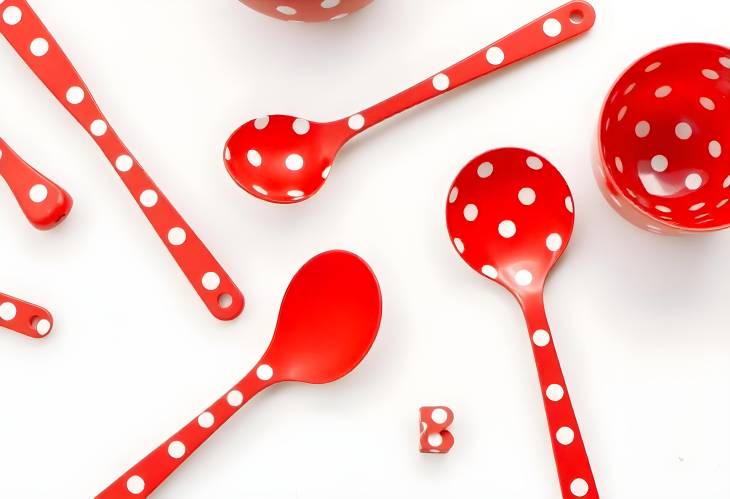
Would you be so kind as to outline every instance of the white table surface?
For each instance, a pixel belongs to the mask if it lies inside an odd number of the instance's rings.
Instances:
[[[512,145],[531,148],[553,160],[573,187],[577,217],[573,242],[547,288],[548,313],[602,496],[609,499],[727,499],[730,495],[730,283],[729,232],[693,238],[666,238],[639,231],[618,217],[601,198],[590,169],[593,133],[602,99],[623,68],[645,52],[679,40],[730,44],[727,1],[596,0],[599,21],[590,36],[408,113],[368,133],[344,149],[325,188],[314,199],[296,206],[272,206],[237,189],[219,160],[224,141],[239,124],[258,115],[280,112],[325,120],[353,113],[442,69],[560,4],[555,0],[379,0],[359,14],[332,24],[306,25],[269,20],[232,0],[31,1],[84,77],[113,126],[246,293],[248,306],[234,323],[219,323],[208,314],[94,145],[3,41],[0,45],[0,132],[27,160],[64,186],[77,201],[69,220],[51,233],[36,232],[26,223],[5,186],[0,187],[0,290],[47,306],[57,318],[53,335],[40,342],[7,332],[0,334],[0,498],[90,498],[218,397],[253,365],[269,342],[284,289],[299,266],[318,252],[334,248],[352,249],[368,260],[380,278],[384,299],[383,327],[371,354],[351,376],[329,387],[281,386],[251,402],[154,494],[159,498],[345,499],[421,497],[552,499],[560,498],[529,342],[517,304],[508,293],[472,272],[452,250],[445,228],[443,204],[453,175],[471,158],[490,148]],[[418,454],[418,407],[444,403],[454,409],[456,446],[447,457]]]

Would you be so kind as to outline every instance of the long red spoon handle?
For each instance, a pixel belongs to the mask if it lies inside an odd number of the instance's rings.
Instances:
[[[53,319],[50,313],[42,307],[26,302],[0,292],[0,326],[33,338],[43,338],[49,334],[53,326]]]
[[[111,127],[95,102],[89,90],[65,54],[27,2],[23,0],[6,0],[0,4],[0,31],[30,68],[93,139],[108,159],[171,254],[207,307],[214,316],[222,320],[232,320],[240,314],[244,306],[244,296],[209,251],[131,154]]]
[[[596,15],[593,7],[585,1],[579,0],[570,2],[545,15],[434,76],[348,119],[350,131],[348,138],[384,120],[421,103],[467,83],[475,79],[497,71],[521,60],[551,48],[586,32],[594,25]]]
[[[162,484],[179,466],[250,399],[274,382],[265,376],[261,377],[261,372],[266,372],[267,366],[261,366],[253,370],[230,390],[213,404],[120,477],[95,498],[100,499],[115,499],[139,497],[146,497]]]
[[[48,230],[53,228],[63,221],[69,213],[73,205],[73,201],[70,195],[63,189],[37,171],[20,158],[0,136],[0,175],[4,178],[29,222],[39,230]]]
[[[565,381],[545,313],[542,294],[524,296],[521,300],[527,323],[538,373],[551,439],[556,464],[563,498],[568,499],[581,498],[598,499],[599,497],[591,467]]]

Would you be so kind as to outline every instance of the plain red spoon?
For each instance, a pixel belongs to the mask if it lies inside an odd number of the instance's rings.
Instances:
[[[53,326],[53,319],[50,313],[43,308],[5,294],[0,293],[0,326],[33,338],[41,339],[50,333]]]
[[[527,150],[510,148],[490,151],[472,160],[458,175],[449,192],[446,212],[448,229],[455,248],[466,262],[475,270],[502,285],[517,298],[523,310],[531,337],[563,498],[584,497],[598,499],[594,478],[567,389],[544,310],[543,289],[548,274],[563,252],[572,233],[574,220],[572,195],[567,184],[555,167],[542,157]]]
[[[29,222],[39,230],[50,230],[62,222],[68,215],[73,205],[73,200],[67,192],[37,171],[20,158],[1,137],[0,139],[0,176],[4,178]]]
[[[104,490],[96,498],[115,499],[138,496],[147,497],[246,402],[263,390],[275,384],[287,381],[320,384],[332,382],[346,375],[358,365],[369,351],[378,331],[381,317],[381,296],[376,278],[367,264],[356,255],[342,251],[332,251],[318,255],[305,264],[293,278],[284,297],[272,342],[259,363],[225,395]]]
[[[538,19],[451,67],[397,95],[348,118],[326,123],[320,123],[284,115],[268,116],[250,121],[235,131],[226,144],[224,158],[227,169],[236,182],[249,193],[264,200],[277,203],[293,203],[309,198],[319,190],[328,176],[335,157],[344,144],[355,136],[382,121],[425,101],[571,39],[588,31],[595,23],[595,10],[586,1],[572,1]]]
[[[0,0],[0,32],[41,81],[88,133],[107,158],[164,244],[213,316],[222,320],[231,320],[239,316],[244,306],[243,295],[217,261],[125,146],[104,117],[89,90],[59,45],[29,5],[25,0]]]

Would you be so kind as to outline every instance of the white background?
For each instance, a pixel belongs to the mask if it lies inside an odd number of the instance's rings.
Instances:
[[[237,321],[221,324],[209,315],[91,141],[3,41],[0,45],[0,133],[22,156],[66,188],[77,202],[70,218],[52,233],[38,233],[27,224],[5,186],[0,187],[0,282],[2,291],[45,305],[55,313],[56,329],[41,342],[7,332],[0,334],[0,498],[91,498],[223,393],[255,363],[270,340],[282,294],[295,271],[315,253],[334,248],[352,249],[371,263],[381,282],[384,299],[383,327],[371,354],[352,375],[331,386],[279,386],[251,402],[156,492],[158,498],[346,499],[420,497],[558,499],[559,493],[530,347],[518,306],[508,293],[470,270],[451,248],[444,223],[444,203],[452,178],[469,159],[490,148],[515,145],[537,150],[560,168],[574,191],[577,219],[573,242],[547,287],[548,313],[602,496],[621,499],[725,499],[730,497],[730,283],[729,232],[690,238],[667,238],[642,232],[618,217],[602,199],[591,174],[592,138],[602,98],[625,66],[647,51],[678,41],[707,41],[728,45],[729,4],[723,0],[666,1],[596,0],[599,22],[587,37],[402,115],[357,139],[343,151],[325,188],[313,199],[296,206],[274,206],[255,199],[234,186],[220,160],[224,140],[241,122],[268,113],[287,113],[322,120],[346,116],[431,75],[560,4],[558,0],[382,0],[343,21],[313,26],[267,19],[232,0],[31,1],[73,61],[120,135],[245,292],[249,305]],[[418,454],[418,407],[444,403],[454,408],[456,446],[447,457]]]

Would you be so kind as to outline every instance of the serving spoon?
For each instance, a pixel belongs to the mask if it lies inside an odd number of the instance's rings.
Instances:
[[[6,294],[0,293],[0,327],[37,339],[43,338],[51,332],[53,325],[53,319],[50,313],[46,309],[11,296]]]

